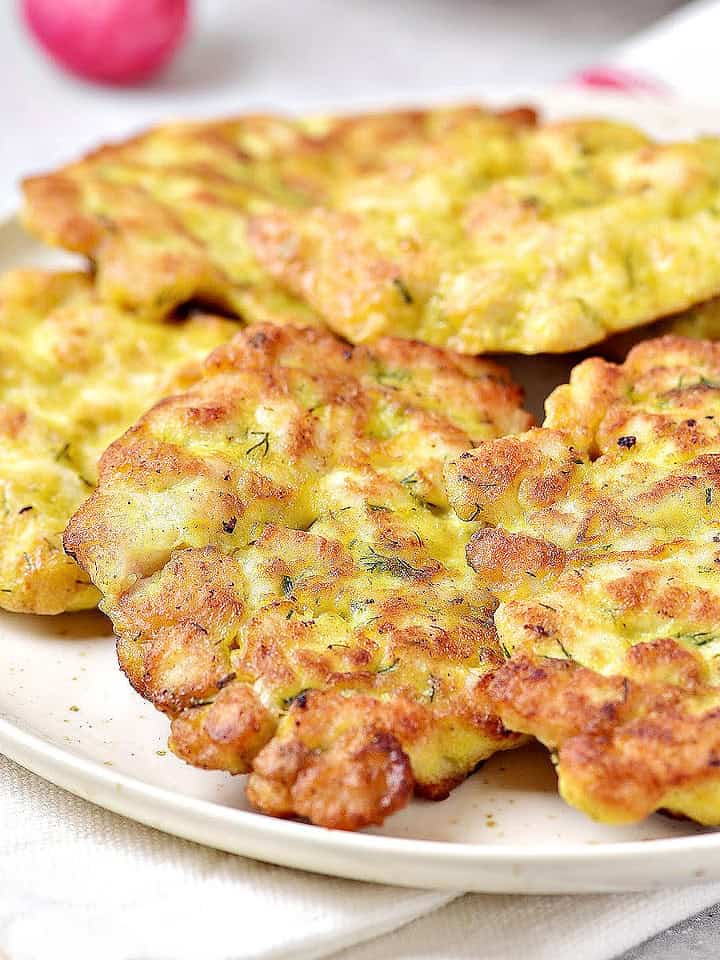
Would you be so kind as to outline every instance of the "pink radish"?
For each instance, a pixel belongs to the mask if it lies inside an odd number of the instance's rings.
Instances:
[[[24,17],[31,31],[54,60],[72,72],[94,81],[113,84],[135,84],[147,79],[169,61],[185,35],[188,19],[188,0],[23,0]]]

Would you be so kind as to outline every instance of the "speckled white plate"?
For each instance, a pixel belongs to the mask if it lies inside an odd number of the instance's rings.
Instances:
[[[243,779],[189,768],[166,751],[167,721],[133,692],[117,668],[109,622],[98,613],[44,618],[0,613],[0,750],[29,769],[80,796],[143,823],[210,846],[283,865],[357,879],[421,887],[493,892],[558,893],[617,891],[720,879],[720,832],[705,831],[689,823],[656,816],[639,825],[617,828],[595,824],[559,800],[552,766],[543,750],[534,746],[493,758],[443,803],[415,801],[380,829],[353,835],[265,817],[251,811],[244,798]],[[720,110],[699,112],[660,103],[568,95],[537,98],[555,114],[592,112],[638,120],[658,134],[680,135],[720,128]],[[0,267],[30,263],[51,265],[73,261],[44,249],[25,236],[13,220],[0,225]],[[546,361],[524,358],[511,364],[536,407],[551,386],[564,379],[570,363],[565,357]]]

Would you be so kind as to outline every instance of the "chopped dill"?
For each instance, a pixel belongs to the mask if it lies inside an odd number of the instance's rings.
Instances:
[[[572,661],[574,661],[573,657],[565,646],[559,638],[555,638],[556,643],[566,658]]]
[[[249,436],[257,436],[262,438],[250,447],[251,448],[246,449],[245,454],[248,455],[256,450],[260,450],[261,456],[264,458],[269,452],[269,432],[259,431],[249,431]]]
[[[626,251],[623,257],[623,260],[629,288],[631,289],[636,286],[636,280],[633,259],[633,251],[631,249]]]
[[[720,639],[720,633],[709,631],[703,631],[699,632],[686,634],[679,634],[675,636],[675,639],[693,642],[697,646],[702,646],[715,640]]]
[[[393,556],[384,556],[376,552],[372,547],[368,547],[368,554],[360,558],[360,562],[365,569],[372,573],[387,573],[394,576],[406,579],[412,579],[421,576],[422,572],[420,568],[413,567],[410,563],[402,558]]]
[[[379,668],[376,672],[377,675],[384,674],[394,671],[400,663],[400,659],[396,657],[393,662],[386,666]]]
[[[401,278],[395,277],[392,281],[393,285],[397,288],[405,304],[409,305],[414,303],[414,300],[407,287]]]
[[[290,576],[284,575],[282,578],[282,592],[284,596],[288,599],[293,599],[294,589],[295,585],[293,580]]]
[[[296,700],[299,706],[305,706],[305,695],[314,688],[306,687],[294,694],[282,700],[282,705],[285,710],[289,709]]]
[[[371,605],[375,603],[375,599],[363,599],[361,600],[354,600],[350,601],[349,608],[352,613],[358,613],[362,611],[366,606]]]

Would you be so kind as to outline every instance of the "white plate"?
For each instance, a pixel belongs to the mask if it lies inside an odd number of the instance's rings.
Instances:
[[[556,792],[555,775],[545,752],[536,746],[495,757],[442,803],[415,801],[377,830],[354,835],[269,818],[250,811],[244,798],[243,778],[203,772],[184,765],[166,750],[167,721],[133,692],[117,668],[108,622],[97,613],[47,618],[0,614],[0,750],[27,768],[82,797],[151,826],[200,843],[274,863],[351,878],[420,887],[496,892],[563,893],[630,890],[720,878],[720,834],[661,816],[622,829],[598,825],[563,804]],[[540,99],[555,113],[603,113],[638,120],[658,134],[680,135],[720,128],[720,115],[652,103],[569,94]],[[34,243],[11,220],[0,227],[0,266],[73,262]],[[568,360],[522,360],[511,364],[537,401],[566,374]]]

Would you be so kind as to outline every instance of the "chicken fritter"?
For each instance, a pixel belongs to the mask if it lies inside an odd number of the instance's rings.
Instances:
[[[720,339],[720,296],[678,314],[663,321],[658,326],[658,333],[662,335],[673,334],[698,339],[716,340]]]
[[[101,607],[114,620],[121,666],[136,689],[172,719],[170,748],[193,765],[237,773],[251,772],[247,796],[262,811],[348,830],[379,822],[407,802],[413,790],[440,799],[490,753],[519,744],[484,702],[489,675],[502,661],[492,622],[492,604],[481,579],[465,564],[464,547],[473,530],[450,511],[442,483],[443,460],[482,440],[526,428],[531,418],[520,408],[521,392],[501,367],[413,342],[386,338],[356,349],[317,329],[254,325],[208,357],[203,378],[185,393],[158,403],[101,457],[98,489],[71,519],[64,543],[103,594]]]
[[[207,353],[237,331],[237,323],[199,314],[182,321],[153,324],[141,323],[125,312],[96,302],[89,277],[81,273],[48,273],[36,270],[15,271],[0,278],[0,552],[0,609],[47,614],[94,607],[99,595],[76,564],[62,552],[62,534],[70,516],[94,488],[98,455],[150,405],[171,390],[185,388]]]
[[[632,347],[644,340],[670,335],[677,335],[695,339],[720,340],[720,297],[716,297],[644,327],[636,328],[614,335],[604,342],[598,349],[603,357],[619,363],[623,361]]]
[[[381,169],[337,183],[333,200],[309,210],[279,210],[253,219],[250,236],[259,259],[286,289],[305,300],[331,327],[356,343],[384,334],[410,336],[472,355],[496,350],[525,353],[568,352],[601,341],[611,333],[647,323],[717,295],[720,288],[720,139],[657,145],[626,126],[590,120],[519,129],[509,138],[485,142],[482,149],[448,138],[434,148],[390,161]]]
[[[497,672],[487,691],[508,728],[534,735],[554,751],[562,796],[596,819],[616,823],[637,821],[661,807],[706,824],[720,824],[720,355],[720,344],[668,336],[638,344],[620,366],[593,357],[574,369],[569,384],[560,387],[548,398],[546,424],[521,436],[489,442],[456,458],[447,469],[449,497],[461,517],[484,524],[467,545],[468,561],[501,601],[494,617],[500,640],[509,661]]]
[[[498,153],[510,153],[517,133],[535,120],[533,112],[524,108],[497,115],[476,106],[300,120],[271,116],[246,116],[221,121],[168,124],[120,144],[105,147],[56,172],[25,181],[25,225],[47,242],[85,254],[97,264],[100,296],[156,319],[190,298],[219,305],[252,321],[319,324],[312,308],[280,287],[259,264],[249,244],[247,218],[277,210],[294,210],[330,202],[336,187],[359,176],[425,153],[430,157],[441,145],[452,142],[457,149],[479,155],[478,164],[486,167]]]

